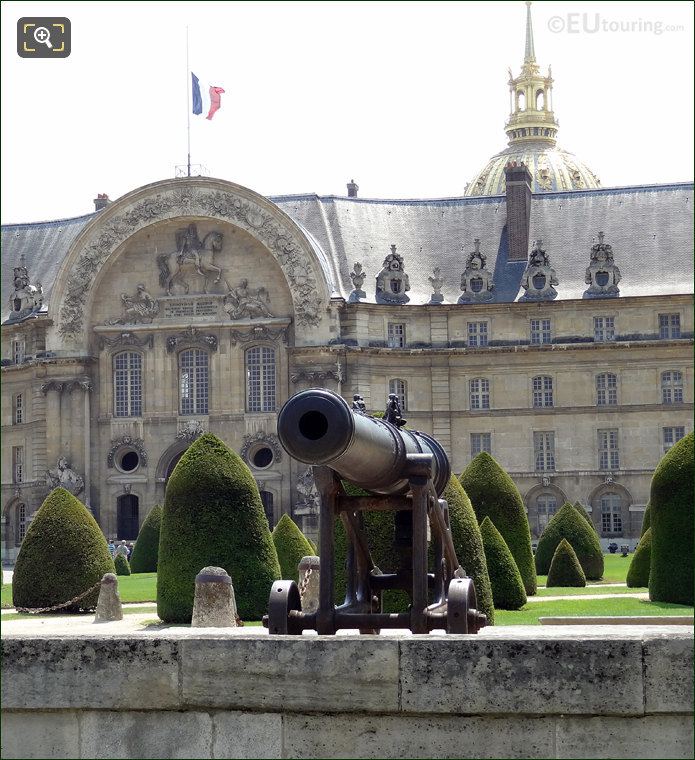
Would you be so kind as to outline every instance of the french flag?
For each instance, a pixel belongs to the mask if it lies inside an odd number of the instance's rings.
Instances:
[[[201,115],[205,109],[207,112],[206,120],[211,120],[216,112],[221,108],[221,95],[226,92],[223,88],[216,86],[209,86],[204,97],[201,91],[200,82],[197,76],[191,72],[192,84],[192,112],[196,115]]]

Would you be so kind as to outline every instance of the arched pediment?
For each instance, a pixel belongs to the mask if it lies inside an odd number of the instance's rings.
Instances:
[[[193,217],[225,221],[246,231],[270,252],[282,270],[291,294],[296,328],[299,332],[316,328],[326,316],[330,295],[330,275],[323,261],[323,254],[291,218],[271,202],[250,190],[223,180],[196,177],[169,180],[148,185],[125,196],[107,207],[85,228],[72,245],[61,267],[53,296],[53,309],[58,311],[57,330],[64,340],[76,344],[83,342],[86,322],[94,292],[93,286],[102,267],[127,239],[140,230],[163,221]]]

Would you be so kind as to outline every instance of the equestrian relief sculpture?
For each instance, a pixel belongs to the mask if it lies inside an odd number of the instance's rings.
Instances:
[[[179,283],[187,295],[191,287],[187,277],[192,274],[203,277],[203,293],[208,294],[209,280],[214,276],[213,285],[221,281],[222,269],[214,264],[215,254],[221,252],[223,245],[223,234],[217,231],[212,231],[206,234],[201,241],[198,236],[196,224],[192,223],[187,228],[178,230],[175,237],[176,241],[176,250],[170,253],[157,255],[156,259],[159,270],[159,283],[166,291],[168,295],[172,295],[172,285]]]

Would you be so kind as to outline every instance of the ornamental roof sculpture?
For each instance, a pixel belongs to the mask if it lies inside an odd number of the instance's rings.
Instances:
[[[518,300],[523,301],[535,301],[554,300],[558,294],[553,286],[559,284],[555,270],[551,267],[549,258],[542,246],[542,240],[536,240],[533,244],[527,267],[522,277],[521,286],[527,292]]]
[[[486,269],[487,258],[480,250],[480,239],[476,238],[474,242],[474,249],[467,257],[465,269],[461,277],[461,289],[464,293],[458,298],[458,303],[480,303],[492,300],[494,287],[491,273]]]
[[[614,262],[612,246],[604,242],[605,234],[599,231],[598,236],[598,243],[592,246],[590,265],[586,268],[585,283],[590,286],[583,294],[583,298],[605,298],[618,297],[620,292],[618,286],[621,279],[620,270]]]
[[[403,304],[407,303],[411,300],[405,293],[410,290],[409,278],[404,269],[403,257],[396,252],[396,244],[391,244],[391,252],[384,260],[381,270],[376,279],[376,303]]]

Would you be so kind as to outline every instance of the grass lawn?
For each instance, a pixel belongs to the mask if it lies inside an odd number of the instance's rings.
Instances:
[[[8,613],[2,615],[1,619],[3,623],[12,620],[25,620],[30,618],[39,619],[48,619],[58,617],[56,614],[40,614],[18,613]],[[136,614],[147,614],[152,613],[156,614],[156,605],[147,606],[132,608],[123,608],[123,615]],[[80,613],[74,617],[88,616],[93,617],[94,611],[86,613]]]
[[[648,593],[647,587],[637,588],[630,588],[623,586],[608,586],[598,583],[593,583],[583,587],[555,587],[538,589],[537,593],[533,598],[549,596],[562,596],[575,595],[579,596],[586,595]]]
[[[612,554],[608,553],[604,555],[604,573],[603,578],[599,581],[592,581],[591,583],[599,584],[604,583],[624,583],[626,580],[626,576],[634,553],[630,553],[627,557],[622,557],[621,553]],[[547,579],[547,575],[538,575],[537,578],[538,585],[545,585]]]

